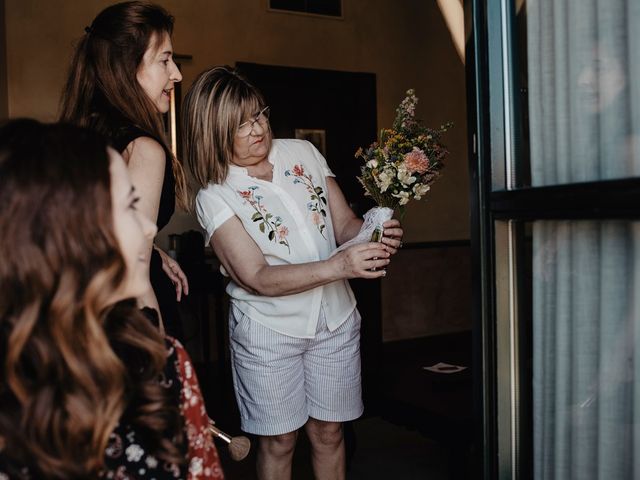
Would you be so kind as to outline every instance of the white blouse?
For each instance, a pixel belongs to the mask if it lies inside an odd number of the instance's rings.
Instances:
[[[196,200],[197,217],[206,234],[206,244],[217,228],[234,215],[241,220],[246,231],[261,249],[269,265],[297,264],[327,259],[336,246],[329,204],[326,177],[334,176],[324,158],[312,144],[304,140],[274,139],[268,159],[273,166],[273,177],[271,182],[249,176],[247,169],[231,165],[224,184],[212,184],[199,191]],[[293,337],[314,338],[321,305],[326,315],[328,327],[333,332],[352,314],[356,304],[354,295],[346,280],[337,281],[296,294],[276,297],[261,296],[249,292],[231,280],[226,288],[232,303],[249,318],[279,332]],[[228,276],[227,272],[221,267],[222,274]]]

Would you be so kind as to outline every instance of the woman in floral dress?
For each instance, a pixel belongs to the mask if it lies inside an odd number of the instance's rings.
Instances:
[[[149,288],[147,242],[157,233],[156,225],[135,208],[139,198],[122,157],[98,133],[68,125],[44,125],[32,120],[15,120],[0,129],[0,267],[0,479],[222,479],[223,474],[208,426],[208,418],[192,364],[179,342],[163,337],[138,308],[134,299]]]

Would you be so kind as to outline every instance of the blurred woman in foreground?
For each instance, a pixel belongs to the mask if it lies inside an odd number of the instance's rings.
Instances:
[[[178,341],[164,339],[133,300],[149,288],[147,242],[156,234],[156,226],[136,210],[138,197],[122,157],[95,132],[66,125],[44,125],[31,120],[17,120],[0,127],[0,346],[0,478],[60,479],[115,478],[222,478],[216,451],[207,430],[208,420],[190,360]]]

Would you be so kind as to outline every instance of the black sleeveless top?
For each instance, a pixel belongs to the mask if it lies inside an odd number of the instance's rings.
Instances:
[[[153,248],[150,261],[150,280],[159,305],[166,334],[182,342],[184,340],[181,322],[179,322],[175,289],[172,282],[162,269],[162,260],[157,251]],[[156,140],[154,136],[141,129],[126,119],[115,115],[106,122],[103,116],[97,123],[101,124],[97,129],[108,136],[114,148],[122,154],[128,145],[136,139],[142,137],[148,137]],[[170,152],[165,152],[165,165],[164,176],[156,224],[159,231],[168,224],[175,210],[175,178],[173,173],[171,156]]]

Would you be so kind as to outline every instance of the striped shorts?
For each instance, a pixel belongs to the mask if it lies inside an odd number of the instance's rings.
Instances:
[[[360,315],[356,309],[340,327],[332,332],[328,330],[324,313],[321,309],[315,338],[296,338],[279,333],[251,320],[232,305],[229,318],[229,330],[234,388],[241,418],[241,428],[246,432],[259,435],[276,435],[295,431],[304,425],[310,417],[323,421],[342,422],[358,418],[363,412],[361,389],[360,340]]]

